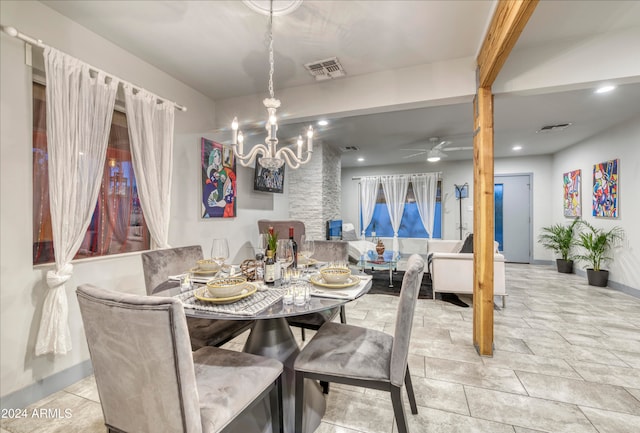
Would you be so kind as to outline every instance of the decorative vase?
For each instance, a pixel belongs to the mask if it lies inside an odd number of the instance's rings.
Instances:
[[[573,261],[571,260],[556,259],[557,269],[558,273],[573,273]]]
[[[608,282],[609,271],[603,270],[596,271],[592,269],[586,269],[587,274],[588,284],[593,286],[602,287],[606,287]]]
[[[385,250],[385,247],[381,240],[378,240],[378,241],[375,248],[379,258],[382,258]]]

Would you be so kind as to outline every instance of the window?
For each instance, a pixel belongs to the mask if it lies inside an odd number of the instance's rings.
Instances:
[[[75,259],[102,256],[149,249],[150,237],[144,218],[137,193],[137,186],[132,166],[126,115],[116,109],[113,116],[101,188],[91,222]],[[53,239],[49,203],[47,144],[46,129],[46,98],[45,85],[33,82],[33,252],[33,263],[38,264],[54,262]]]
[[[411,181],[408,186],[403,215],[398,233],[398,237],[403,238],[427,238],[428,236],[420,217],[417,207]],[[372,232],[375,232],[377,237],[393,237],[394,234],[389,215],[383,190],[382,185],[379,184],[375,207],[372,220],[365,232],[365,236],[372,236]],[[433,238],[441,238],[441,181],[438,181],[436,197],[436,206],[435,210]]]

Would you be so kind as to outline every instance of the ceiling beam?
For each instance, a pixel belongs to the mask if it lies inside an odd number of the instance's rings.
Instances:
[[[494,318],[493,314],[494,280],[494,130],[493,97],[491,87],[537,4],[539,0],[500,0],[497,6],[477,59],[477,88],[474,103],[474,211],[473,230],[474,234],[473,313],[473,342],[480,356],[493,356],[493,336]]]
[[[500,0],[497,6],[477,59],[479,71],[478,78],[478,87],[491,87],[517,40],[537,5],[539,0]]]

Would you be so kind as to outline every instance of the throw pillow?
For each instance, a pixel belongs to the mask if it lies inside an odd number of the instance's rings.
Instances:
[[[473,234],[469,234],[465,240],[459,252],[462,253],[473,253]]]
[[[357,241],[358,239],[357,235],[354,228],[354,230],[343,230],[342,236],[342,240],[347,241]]]

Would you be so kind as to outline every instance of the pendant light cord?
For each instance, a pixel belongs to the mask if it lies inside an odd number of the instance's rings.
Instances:
[[[274,61],[273,38],[273,0],[271,0],[270,3],[269,31],[269,60],[270,64],[269,85],[269,89],[270,97],[274,98],[273,80],[274,68]]]

